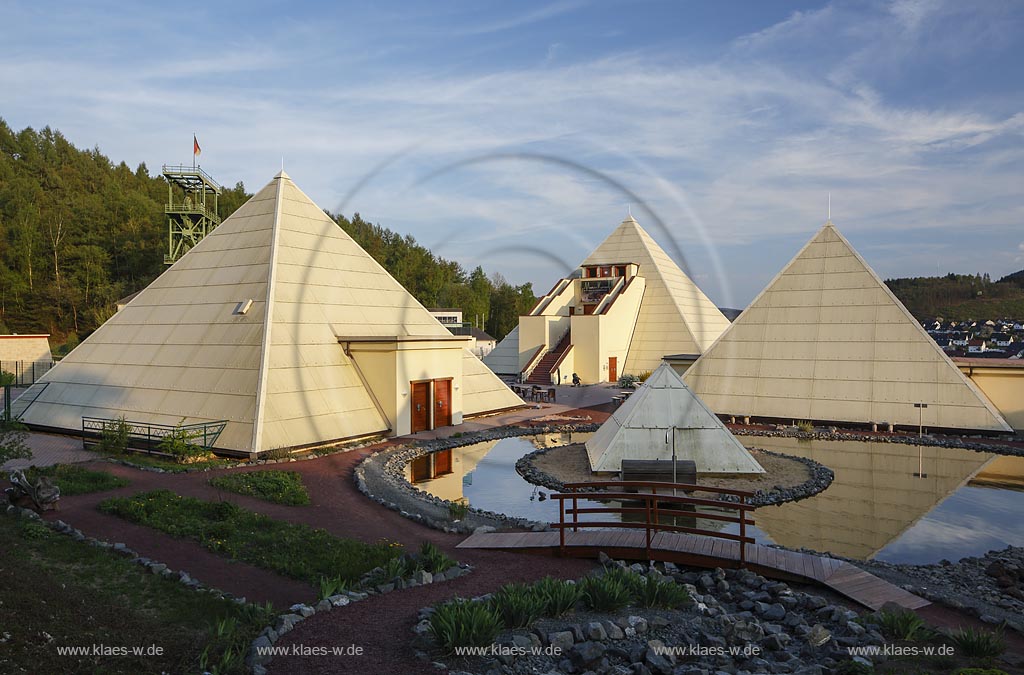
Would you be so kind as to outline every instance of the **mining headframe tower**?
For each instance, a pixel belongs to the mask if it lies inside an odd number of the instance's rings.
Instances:
[[[165,209],[168,219],[168,251],[164,258],[164,263],[170,265],[174,263],[219,224],[221,219],[218,213],[218,198],[222,190],[221,186],[199,167],[181,165],[177,166],[163,165],[162,173],[168,183],[168,199]]]

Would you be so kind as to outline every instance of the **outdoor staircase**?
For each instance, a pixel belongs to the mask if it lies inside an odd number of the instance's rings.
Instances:
[[[567,350],[571,347],[571,331],[567,331],[555,348],[550,350],[545,354],[534,368],[525,383],[546,386],[551,386],[551,375],[553,370]]]

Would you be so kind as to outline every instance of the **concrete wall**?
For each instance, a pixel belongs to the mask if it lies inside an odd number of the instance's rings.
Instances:
[[[995,405],[1006,420],[1018,433],[1024,433],[1024,367],[1001,367],[979,366],[957,363],[960,369],[989,399]]]
[[[48,335],[0,335],[0,362],[23,362],[24,366],[30,368],[32,363],[41,364],[48,368],[53,358],[52,357],[48,341]],[[9,371],[13,373],[13,366]]]
[[[616,357],[619,377],[624,373],[625,364],[645,287],[643,278],[634,278],[631,285],[616,298],[606,314],[582,315],[572,315],[572,341],[575,348],[575,370],[585,385],[609,381],[609,357]]]
[[[369,387],[381,406],[394,435],[408,435],[411,431],[411,382],[415,381],[453,378],[451,399],[452,425],[462,424],[463,418],[463,341],[453,341],[439,344],[430,342],[390,343],[352,346],[353,355]],[[431,406],[433,415],[433,401],[431,388]]]
[[[555,346],[570,326],[570,318],[567,313],[563,315],[548,315],[524,316],[520,317],[519,336],[519,371],[525,368],[530,360],[536,353],[538,348],[545,347],[544,352]]]

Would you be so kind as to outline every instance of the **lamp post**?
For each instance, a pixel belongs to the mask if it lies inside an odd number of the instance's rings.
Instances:
[[[666,444],[671,444],[672,458],[673,495],[676,496],[676,489],[675,485],[677,482],[677,459],[675,437],[675,427],[673,426],[668,429],[666,433]]]
[[[919,409],[919,442],[923,437],[923,410],[928,408],[928,404],[922,402],[914,404],[914,407]],[[919,471],[915,473],[915,477],[925,478],[928,475],[923,472],[923,446],[919,443]]]
[[[919,409],[919,438],[923,437],[923,410],[928,408],[928,404],[922,402],[920,403],[914,403],[915,408]]]

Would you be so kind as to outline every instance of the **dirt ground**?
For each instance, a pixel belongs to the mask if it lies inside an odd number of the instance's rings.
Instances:
[[[702,485],[748,491],[767,490],[777,486],[785,488],[798,486],[811,478],[810,470],[805,464],[789,458],[777,456],[752,448],[750,452],[766,471],[762,476],[710,476],[698,475],[697,482]],[[574,444],[554,449],[533,459],[534,466],[563,483],[588,481],[598,478],[613,479],[617,478],[617,474],[591,474],[584,444]]]

